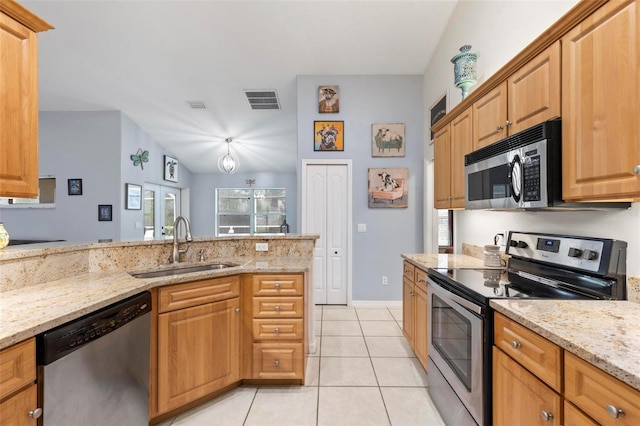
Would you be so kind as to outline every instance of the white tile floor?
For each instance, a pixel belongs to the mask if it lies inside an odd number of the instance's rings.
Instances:
[[[317,306],[315,310],[316,330],[320,350],[307,359],[306,386],[269,387],[265,386],[243,386],[165,422],[161,426],[213,426],[226,425],[265,426],[269,425],[286,426],[335,426],[351,425],[362,426],[385,425],[402,426],[425,425],[444,425],[427,392],[427,375],[402,335],[402,310],[398,308],[357,308],[326,306]]]

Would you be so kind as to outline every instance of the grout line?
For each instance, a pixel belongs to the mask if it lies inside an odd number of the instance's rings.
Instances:
[[[243,426],[245,425],[248,419],[249,414],[251,410],[256,397],[258,392],[259,386],[257,386],[253,397],[250,405],[245,416],[245,418],[243,422]]]

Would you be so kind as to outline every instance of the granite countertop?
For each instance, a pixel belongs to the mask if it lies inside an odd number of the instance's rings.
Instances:
[[[544,337],[570,352],[626,383],[640,391],[640,316],[640,304],[627,301],[543,300],[494,299],[489,302],[494,309]]]
[[[401,254],[401,257],[415,266],[425,270],[429,268],[455,268],[478,269],[495,269],[493,268],[484,266],[483,259],[463,254],[433,254],[418,253],[414,254]]]
[[[13,290],[2,292],[0,299],[0,349],[4,348],[74,319],[151,288],[171,284],[245,273],[301,273],[309,271],[311,260],[297,257],[263,257],[257,258],[237,257],[216,259],[216,262],[230,262],[239,263],[237,267],[178,275],[174,276],[142,279],[133,277],[124,271],[96,272],[82,274]]]

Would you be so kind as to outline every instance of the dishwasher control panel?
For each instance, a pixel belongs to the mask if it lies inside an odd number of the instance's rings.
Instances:
[[[108,334],[147,313],[151,311],[151,297],[149,292],[145,292],[116,303],[52,329],[37,336],[37,357],[38,365],[46,365],[60,358],[90,342]]]

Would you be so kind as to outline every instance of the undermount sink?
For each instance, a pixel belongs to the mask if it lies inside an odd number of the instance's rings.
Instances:
[[[137,273],[132,273],[131,276],[138,278],[151,278],[162,277],[185,274],[188,273],[199,272],[222,269],[239,266],[237,263],[225,262],[216,263],[187,267],[178,267],[170,269],[165,269],[156,271]]]

